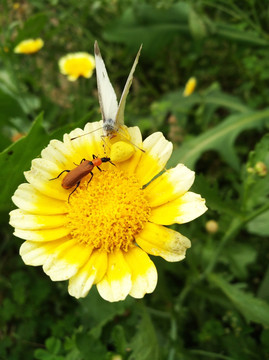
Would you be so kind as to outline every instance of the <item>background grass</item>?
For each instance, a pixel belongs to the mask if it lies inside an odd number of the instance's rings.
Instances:
[[[268,104],[269,6],[266,1],[250,0],[147,1],[109,0],[55,0],[45,1],[33,0],[17,2],[2,0],[0,4],[0,138],[1,198],[0,289],[0,359],[40,359],[53,360],[114,359],[143,360],[167,359],[171,360],[222,359],[233,360],[266,359],[269,355],[269,242],[269,174]],[[206,198],[209,211],[199,219],[176,228],[192,240],[192,248],[188,250],[186,259],[179,263],[168,263],[158,258],[153,259],[158,269],[159,279],[155,292],[138,301],[128,297],[127,301],[111,304],[101,299],[94,288],[85,299],[78,301],[68,295],[65,282],[54,283],[38,268],[26,267],[18,254],[21,240],[12,236],[12,230],[8,225],[8,212],[14,207],[10,199],[18,185],[24,181],[23,171],[30,169],[31,160],[39,154],[52,138],[61,139],[64,133],[87,122],[100,120],[95,77],[70,83],[58,70],[57,60],[68,52],[83,51],[93,52],[94,39],[98,40],[112,82],[119,96],[139,46],[143,42],[143,49],[126,106],[125,121],[127,125],[139,125],[145,137],[158,129],[174,143],[174,151],[169,166],[182,162],[197,172],[196,182],[192,189]],[[19,41],[32,37],[42,37],[46,46],[33,56],[13,54],[13,49]],[[187,99],[182,97],[183,86],[192,75],[198,79],[197,91]],[[208,220],[214,220],[219,228],[214,233],[210,228]],[[18,134],[26,135],[16,142],[11,141]]]

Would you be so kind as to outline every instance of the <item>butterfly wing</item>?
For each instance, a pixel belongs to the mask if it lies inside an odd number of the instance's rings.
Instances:
[[[123,91],[121,97],[118,109],[116,116],[116,127],[118,128],[119,126],[124,124],[124,114],[126,99],[130,88],[132,83],[134,71],[135,71],[139,58],[142,47],[142,45],[141,45],[137,54],[130,72],[128,77]]]
[[[101,110],[104,126],[108,121],[115,124],[116,120],[116,115],[118,110],[118,106],[116,94],[111,83],[107,73],[105,65],[101,55],[99,47],[97,41],[95,41],[94,49],[95,53],[96,71],[97,83],[99,102]]]

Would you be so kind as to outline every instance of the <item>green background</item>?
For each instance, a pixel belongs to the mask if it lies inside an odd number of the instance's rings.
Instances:
[[[0,4],[0,145],[1,206],[0,279],[0,359],[82,360],[86,359],[171,360],[219,359],[234,360],[265,359],[269,357],[269,248],[268,244],[269,226],[269,138],[268,133],[269,115],[269,65],[269,6],[267,1],[251,0],[144,1],[112,0],[56,0],[44,1],[34,0],[14,2],[2,0]],[[62,139],[63,134],[90,121],[100,120],[95,76],[72,83],[59,73],[58,62],[60,57],[70,52],[85,51],[92,53],[95,39],[99,44],[113,85],[119,97],[138,49],[143,42],[143,49],[126,106],[125,121],[128,126],[139,125],[144,137],[159,130],[175,145],[168,168],[182,162],[196,172],[196,180],[192,190],[206,198],[208,209],[206,214],[190,223],[173,227],[193,241],[185,260],[178,263],[169,263],[154,257],[159,277],[157,289],[141,301],[130,298],[118,303],[106,303],[93,288],[85,299],[77,300],[68,295],[66,282],[53,282],[38,268],[25,266],[18,253],[22,241],[12,235],[12,229],[8,224],[8,212],[15,207],[10,200],[18,185],[24,181],[23,171],[29,170],[33,158],[38,157],[51,138]],[[15,55],[12,50],[20,41],[32,37],[42,37],[45,47],[33,55]],[[182,94],[186,81],[194,75],[197,79],[197,88],[191,96],[184,98]],[[218,232],[211,233],[205,226],[210,219],[218,223]],[[11,142],[16,134],[25,134],[19,141]]]

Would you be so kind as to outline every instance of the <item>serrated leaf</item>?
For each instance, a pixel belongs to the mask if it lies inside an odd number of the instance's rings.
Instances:
[[[141,312],[142,317],[140,323],[139,321],[137,332],[131,343],[131,347],[133,351],[130,357],[130,360],[137,360],[135,359],[144,360],[152,360],[150,359],[159,360],[159,347],[155,331],[155,329],[150,317],[145,308],[143,308]]]
[[[241,312],[247,321],[252,321],[263,325],[269,327],[269,305],[264,301],[258,298],[255,298],[252,294],[244,292],[235,285],[230,284],[220,276],[215,274],[211,274],[208,278],[211,283],[220,288],[223,292],[232,302],[239,312]]]
[[[265,110],[234,115],[230,116],[220,124],[198,136],[197,136],[190,140],[185,142],[180,148],[175,150],[171,159],[168,165],[174,166],[179,162],[181,162],[192,169],[194,168],[196,162],[205,151],[212,150],[217,151],[230,166],[236,170],[239,170],[240,164],[234,148],[234,143],[238,135],[243,131],[249,129],[262,127],[269,116],[269,110],[267,107]]]
[[[206,199],[206,203],[209,209],[217,211],[219,213],[226,213],[232,216],[238,216],[239,211],[238,206],[235,201],[230,201],[224,198],[223,199],[223,195],[219,189],[216,182],[212,185],[203,175],[198,175],[195,177],[195,181],[191,189],[193,191],[197,193],[201,194],[202,197]]]

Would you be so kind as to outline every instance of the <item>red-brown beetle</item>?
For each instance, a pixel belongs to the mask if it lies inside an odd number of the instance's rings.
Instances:
[[[68,203],[70,198],[70,197],[74,192],[80,184],[81,180],[87,175],[90,173],[91,177],[87,184],[88,187],[88,185],[92,179],[93,177],[93,173],[92,171],[95,166],[97,167],[99,171],[102,171],[99,166],[100,165],[105,162],[109,162],[113,165],[115,166],[108,157],[99,158],[94,155],[93,156],[93,160],[91,161],[84,159],[82,159],[79,165],[75,168],[71,170],[64,170],[56,177],[49,180],[54,180],[58,178],[65,172],[67,172],[66,176],[63,178],[62,183],[62,187],[65,189],[69,189],[75,186],[74,190],[69,194],[68,199]]]

